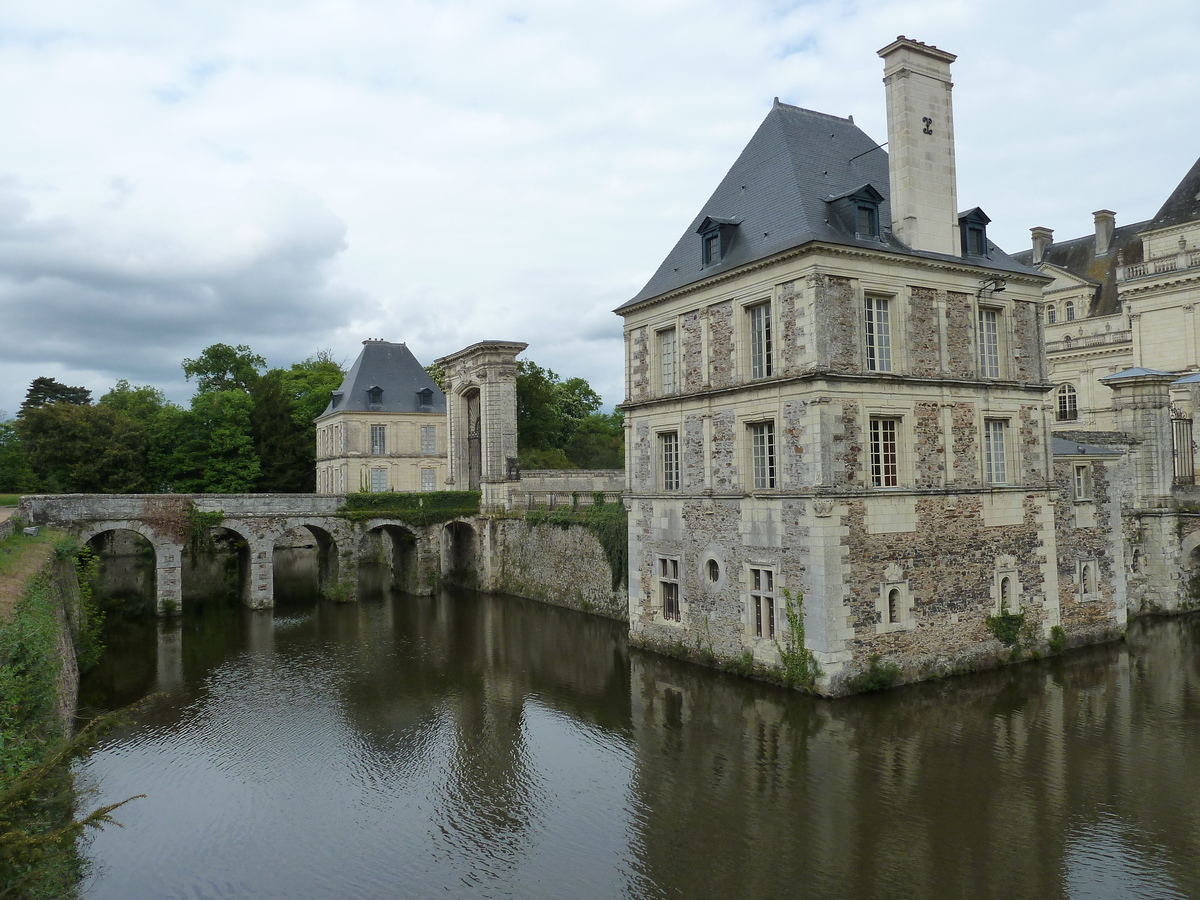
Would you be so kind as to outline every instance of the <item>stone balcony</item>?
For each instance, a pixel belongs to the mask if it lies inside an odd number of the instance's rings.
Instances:
[[[1118,265],[1116,271],[1116,282],[1124,282],[1136,279],[1155,276],[1165,273],[1196,268],[1200,268],[1200,250],[1181,249],[1179,253],[1168,256],[1160,257],[1139,263],[1127,265]]]
[[[1047,341],[1046,346],[1047,353],[1074,351],[1130,343],[1132,342],[1132,331],[1127,329],[1120,331],[1114,331],[1076,337],[1068,335],[1059,340]]]

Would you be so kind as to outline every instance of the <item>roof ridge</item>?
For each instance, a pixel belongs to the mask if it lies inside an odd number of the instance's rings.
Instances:
[[[773,109],[786,109],[800,112],[853,125],[854,124],[852,115],[848,117],[843,117],[782,102],[778,97],[774,97]]]

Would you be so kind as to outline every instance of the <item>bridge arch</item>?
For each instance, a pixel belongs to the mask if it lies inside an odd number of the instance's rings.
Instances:
[[[421,593],[425,559],[422,552],[420,536],[416,530],[402,522],[383,520],[372,520],[365,523],[358,545],[359,572],[370,571],[373,566],[393,588],[409,593]]]
[[[155,561],[153,578],[154,604],[158,614],[175,614],[181,610],[181,577],[182,545],[172,537],[160,534],[150,524],[134,519],[105,519],[82,523],[74,532],[81,543],[89,544],[99,537],[111,532],[122,531],[134,532],[149,542],[154,552]]]
[[[478,587],[480,537],[474,526],[470,522],[463,519],[457,519],[444,524],[441,533],[441,576],[448,581],[468,587]]]
[[[354,544],[353,534],[344,521],[338,519],[289,517],[270,537],[272,547],[273,571],[278,577],[280,561],[279,555],[289,549],[281,545],[289,538],[294,539],[302,534],[315,542],[316,587],[320,594],[327,596],[332,592],[337,592],[343,577],[343,557],[351,552]]]
[[[110,601],[157,604],[156,586],[159,552],[153,531],[140,523],[118,522],[109,524],[113,527],[102,527],[99,522],[81,530],[79,534],[80,543],[90,548],[99,560],[99,590]],[[132,543],[124,536],[133,536]]]

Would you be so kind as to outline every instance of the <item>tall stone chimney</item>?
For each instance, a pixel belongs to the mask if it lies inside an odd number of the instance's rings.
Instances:
[[[962,252],[957,219],[956,175],[950,74],[949,67],[957,56],[902,36],[878,52],[885,62],[884,81],[886,92],[891,213],[893,234],[914,249],[959,256]]]
[[[1030,229],[1032,238],[1032,264],[1035,266],[1040,265],[1043,261],[1046,249],[1053,243],[1053,230],[1045,227],[1037,226]]]
[[[1094,212],[1095,232],[1095,257],[1107,256],[1115,228],[1115,211],[1103,209]]]

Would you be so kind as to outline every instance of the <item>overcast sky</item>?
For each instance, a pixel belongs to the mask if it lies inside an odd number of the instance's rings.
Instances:
[[[1150,217],[1200,154],[1200,6],[1193,0],[1063,3],[1059,0],[807,2],[730,0],[529,0],[107,1],[8,0],[0,7],[0,410],[15,412],[31,379],[44,374],[103,393],[119,378],[156,385],[180,403],[192,395],[179,364],[213,342],[247,345],[282,367],[326,348],[349,365],[367,337],[406,342],[423,363],[485,338],[528,342],[527,357],[565,376],[585,376],[611,406],[623,398],[621,320],[610,312],[640,290],[767,114],[773,99],[848,116],[878,141],[886,141],[880,49],[901,33],[959,55],[953,69],[959,207],[981,206],[993,219],[988,235],[1010,253],[1027,247],[1031,225],[1051,226],[1060,240],[1091,232],[1094,209],[1113,208],[1119,224]]]

